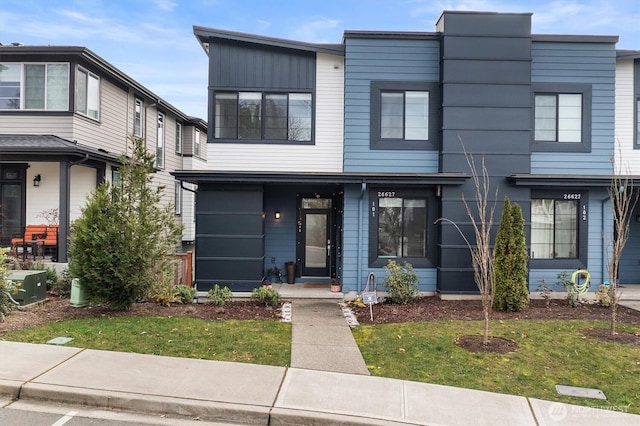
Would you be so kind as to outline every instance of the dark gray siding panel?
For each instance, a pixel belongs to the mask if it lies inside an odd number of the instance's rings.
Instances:
[[[212,50],[210,64],[210,83],[215,88],[225,88],[267,90],[310,90],[314,89],[315,73],[315,57],[313,53],[281,49],[267,49],[263,47],[257,48],[247,45],[231,43],[216,43],[211,46]]]
[[[443,171],[471,173],[463,152],[473,155],[477,172],[481,174],[483,161],[489,176],[490,187],[487,204],[496,206],[492,236],[496,232],[504,196],[508,195],[526,211],[530,208],[529,189],[511,187],[505,177],[515,173],[530,173],[531,61],[530,14],[445,13],[442,60],[443,102],[442,114],[443,124],[440,166]],[[440,254],[441,264],[438,269],[438,291],[444,294],[477,293],[469,251],[464,240],[453,225],[444,222],[441,227]],[[454,187],[443,186],[441,201],[442,216],[456,223],[469,241],[475,242],[474,232],[463,198],[478,221],[475,203],[476,186],[470,179],[462,185]]]
[[[201,184],[197,193],[196,216],[196,283],[199,291],[207,291],[217,284],[228,287],[233,291],[248,291],[260,285],[264,262],[263,188],[259,186],[241,186],[229,187]]]

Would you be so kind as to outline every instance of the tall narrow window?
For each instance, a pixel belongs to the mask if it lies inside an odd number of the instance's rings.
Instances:
[[[245,92],[241,92],[239,95],[238,105],[239,109],[239,124],[238,135],[239,139],[252,139],[256,140],[261,138],[261,117],[262,113],[261,102],[261,93]]]
[[[577,236],[578,232],[577,225],[578,200],[532,199],[531,204],[531,259],[577,258]]]
[[[639,98],[637,99],[636,100],[636,144],[640,144],[640,98]]]
[[[214,132],[215,138],[230,139],[238,139],[238,134],[237,130],[238,124],[238,93],[217,93],[215,99],[215,130]]]
[[[97,76],[87,71],[81,69],[78,71],[77,86],[77,111],[81,113],[97,120],[99,119],[100,91],[100,81]]]
[[[194,155],[199,157],[201,153],[200,152],[200,141],[201,133],[199,129],[195,129],[194,136]]]
[[[165,136],[165,115],[162,113],[158,113],[157,143],[156,156],[156,166],[160,168],[164,168],[164,158]]]
[[[176,216],[181,214],[182,199],[182,192],[181,183],[176,181],[175,186],[175,212]]]
[[[180,155],[183,151],[182,130],[182,124],[177,122],[176,123],[175,146],[175,152]]]
[[[140,98],[136,98],[134,104],[134,136],[139,137],[143,137],[143,102]]]

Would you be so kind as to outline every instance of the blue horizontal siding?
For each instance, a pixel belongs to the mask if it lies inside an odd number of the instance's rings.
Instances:
[[[345,90],[345,118],[344,171],[352,172],[434,173],[438,171],[438,153],[433,151],[405,150],[370,150],[370,81],[380,80],[389,81],[420,81],[435,82],[439,81],[439,44],[436,40],[384,39],[354,39],[346,38]]]
[[[531,158],[531,174],[582,174],[607,175],[612,173],[611,156],[614,148],[615,96],[615,72],[616,56],[614,44],[594,43],[566,43],[534,42],[532,46],[532,82],[537,83],[586,83],[592,85],[592,107],[591,152],[583,153],[555,153],[533,152]]]

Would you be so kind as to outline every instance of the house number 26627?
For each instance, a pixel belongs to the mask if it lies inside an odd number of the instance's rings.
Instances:
[[[581,194],[579,193],[564,193],[563,195],[563,199],[566,200],[580,200],[581,198]]]

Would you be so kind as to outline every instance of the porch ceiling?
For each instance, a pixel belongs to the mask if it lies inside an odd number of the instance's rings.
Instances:
[[[378,173],[306,173],[254,172],[225,172],[181,170],[170,173],[179,180],[196,184],[203,183],[311,183],[334,184],[358,184],[362,183],[373,184],[456,185],[460,185],[470,177],[463,173],[404,174]]]

